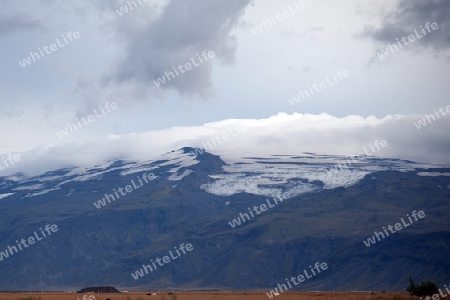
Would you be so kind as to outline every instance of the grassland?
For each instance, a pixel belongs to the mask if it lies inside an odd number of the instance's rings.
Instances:
[[[168,295],[168,292],[161,292],[154,296],[146,295],[152,292],[133,292],[118,294],[94,294],[96,300],[104,300],[108,299],[115,300],[143,300],[147,299],[160,300],[265,300],[269,299],[264,291],[259,292],[176,292],[172,295]],[[287,292],[272,299],[299,300],[309,300],[313,299],[317,300],[324,299],[359,300],[405,300],[410,299],[409,294],[405,292],[399,292],[377,293],[373,294],[369,293],[343,292]],[[84,294],[47,292],[48,293],[23,293],[0,293],[0,300],[71,300],[82,299]]]

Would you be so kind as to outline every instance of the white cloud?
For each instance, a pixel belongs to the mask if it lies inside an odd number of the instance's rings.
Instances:
[[[48,170],[71,166],[92,166],[106,160],[117,159],[145,160],[185,146],[202,147],[209,141],[211,149],[207,151],[227,158],[249,156],[280,154],[301,155],[305,152],[313,152],[317,154],[355,155],[367,148],[377,140],[387,140],[388,146],[374,153],[376,156],[406,159],[430,163],[450,163],[448,152],[450,141],[446,128],[450,128],[450,117],[443,118],[418,131],[414,125],[420,117],[411,115],[405,116],[398,115],[381,118],[372,117],[350,116],[340,118],[325,114],[316,115],[308,114],[290,114],[280,113],[265,119],[232,119],[209,123],[200,126],[180,127],[123,135],[113,135],[87,143],[73,142],[56,146],[42,146],[21,154],[21,161],[2,171],[2,175],[20,171],[35,174]],[[224,141],[223,134],[228,133],[228,140]],[[240,131],[236,128],[247,128]]]

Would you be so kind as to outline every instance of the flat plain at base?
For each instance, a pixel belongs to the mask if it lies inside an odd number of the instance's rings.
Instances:
[[[147,295],[148,294],[156,291],[150,291],[146,292],[131,292],[119,294],[86,294],[89,295],[94,295],[96,300],[104,300],[108,299],[115,300],[127,300],[127,296],[131,300],[145,299],[162,300],[239,300],[265,300],[269,299],[265,291],[261,291],[255,292],[251,291],[247,292],[225,292],[213,291],[209,292],[205,291],[189,291],[175,292],[176,296],[172,295],[168,295],[168,291],[157,293],[156,297]],[[389,292],[387,293],[375,292],[375,296],[370,293],[350,292],[285,292],[272,298],[273,299],[298,300],[326,299],[355,300],[391,300],[410,299],[408,292]],[[0,300],[16,300],[25,299],[30,297],[34,300],[71,300],[82,299],[84,294],[53,292],[38,293],[23,292],[19,293],[0,293]]]

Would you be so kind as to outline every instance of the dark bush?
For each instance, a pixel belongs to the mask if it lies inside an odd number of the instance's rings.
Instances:
[[[438,293],[438,288],[436,284],[428,280],[423,281],[423,280],[418,284],[415,283],[413,279],[409,276],[409,285],[406,290],[412,295],[419,296],[431,296]]]

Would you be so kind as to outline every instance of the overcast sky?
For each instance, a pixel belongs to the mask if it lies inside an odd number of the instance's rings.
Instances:
[[[219,154],[223,152],[271,154],[300,154],[305,151],[327,154],[357,154],[363,147],[378,140],[388,140],[389,146],[379,156],[405,158],[423,162],[450,163],[450,117],[438,111],[450,105],[450,17],[450,1],[373,0],[312,0],[308,1],[232,0],[136,0],[132,10],[126,1],[96,0],[76,1],[24,0],[4,2],[0,20],[1,63],[0,74],[0,156],[5,158],[10,154],[20,154],[21,160],[0,171],[0,176],[19,171],[34,173],[70,165],[99,163],[103,160],[121,157],[136,159],[146,158],[185,146],[200,147],[217,135],[244,125],[248,130],[219,144],[210,152]],[[100,116],[61,138],[56,133],[95,113]],[[434,114],[436,119],[419,129],[414,125],[426,114]],[[173,72],[173,79],[155,84],[166,72]],[[191,63],[191,70],[182,70],[172,68]],[[309,97],[301,98],[299,91],[309,92]],[[115,102],[115,109],[105,108]],[[5,167],[2,157],[0,167]]]

